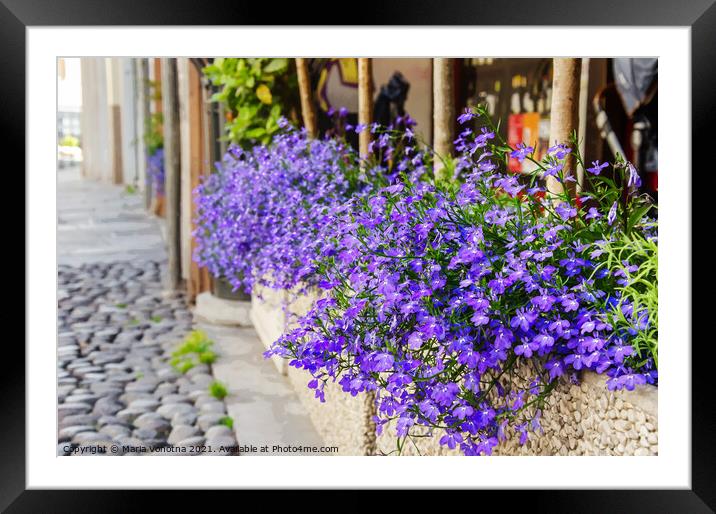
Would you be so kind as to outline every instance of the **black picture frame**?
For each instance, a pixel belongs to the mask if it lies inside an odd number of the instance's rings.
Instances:
[[[706,150],[714,145],[716,65],[716,0],[692,0],[685,2],[634,0],[535,0],[529,1],[505,0],[498,2],[414,0],[410,2],[362,1],[349,20],[345,8],[338,10],[334,2],[286,3],[268,13],[262,2],[165,0],[121,1],[63,0],[0,0],[0,99],[4,145],[13,148],[24,148],[25,126],[26,26],[146,25],[277,25],[301,23],[309,25],[501,25],[682,26],[691,28],[692,117],[692,169],[711,173],[714,158]],[[714,409],[712,373],[713,337],[697,338],[694,330],[692,354],[692,418],[692,490],[588,491],[525,491],[509,493],[509,505],[516,508],[521,504],[533,511],[568,512],[714,512],[716,508],[716,466]],[[7,512],[132,512],[147,504],[145,492],[26,490],[25,481],[25,365],[25,353],[20,345],[6,345],[6,359],[17,366],[5,367],[0,376],[2,387],[2,436],[0,440],[0,509]],[[699,301],[695,292],[708,286],[713,274],[709,272],[692,291],[692,320],[708,319],[709,300]],[[692,201],[692,223],[710,220],[706,207],[709,202],[705,192],[693,196],[707,201]],[[166,502],[180,502],[187,508],[196,495],[188,491],[172,491]],[[692,248],[693,270],[708,270],[709,252],[697,252]],[[221,501],[226,493],[217,493],[212,502]],[[24,153],[16,166],[25,167]],[[689,173],[688,167],[678,173]]]

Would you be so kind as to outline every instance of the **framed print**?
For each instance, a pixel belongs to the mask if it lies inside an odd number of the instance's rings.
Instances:
[[[269,15],[264,6],[150,2],[138,7],[114,3],[4,1],[1,9],[6,141],[26,169],[27,291],[25,366],[9,366],[3,377],[7,434],[3,439],[2,506],[10,512],[101,508],[134,509],[134,493],[90,489],[287,489],[348,488],[520,489],[513,500],[533,507],[536,495],[556,511],[713,512],[712,430],[707,338],[694,338],[692,323],[709,303],[692,299],[691,270],[710,276],[692,248],[692,226],[709,193],[692,195],[692,169],[707,169],[713,99],[710,72],[716,9],[709,0],[680,6],[633,1],[619,7],[596,2],[475,5],[359,5],[353,19],[321,7],[289,6]]]

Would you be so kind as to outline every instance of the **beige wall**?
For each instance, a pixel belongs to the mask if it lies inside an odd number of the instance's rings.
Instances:
[[[105,58],[81,58],[82,105],[81,124],[83,159],[82,172],[84,177],[96,180],[112,182],[112,163],[110,122],[107,93],[107,70]]]
[[[373,71],[376,96],[382,85],[387,83],[395,71],[400,71],[410,84],[405,107],[407,112],[417,121],[416,131],[419,136],[429,142],[431,138],[432,128],[432,59],[426,58],[374,58],[373,63]]]

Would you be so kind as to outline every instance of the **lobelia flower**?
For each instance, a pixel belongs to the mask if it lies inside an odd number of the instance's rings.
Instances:
[[[594,175],[600,175],[602,169],[606,168],[610,164],[606,163],[601,163],[597,160],[592,162],[592,167],[588,168],[587,169],[588,172]]]
[[[456,140],[456,185],[437,185],[431,181],[432,154],[418,149],[401,150],[412,138],[399,131],[385,131],[373,125],[375,143],[367,185],[356,184],[348,171],[334,174],[331,179],[344,177],[353,186],[328,201],[317,196],[321,226],[310,229],[310,251],[286,253],[302,261],[303,279],[326,285],[325,296],[265,353],[290,358],[290,365],[308,371],[320,385],[334,379],[348,394],[375,393],[377,431],[393,419],[398,437],[412,437],[417,426],[439,431],[440,443],[469,455],[489,455],[510,427],[525,443],[529,431],[540,431],[538,401],[548,394],[547,382],[576,379],[576,372],[587,368],[609,376],[607,388],[622,389],[657,380],[653,362],[640,363],[634,356],[628,331],[609,322],[621,278],[606,263],[603,247],[622,229],[615,223],[616,205],[610,222],[599,207],[563,204],[553,213],[536,195],[544,190],[505,172],[504,164],[510,156],[526,155],[527,147],[506,150],[496,133],[488,129],[463,131]],[[571,148],[556,144],[542,164],[558,173]],[[648,323],[648,312],[620,302],[633,330]],[[534,369],[522,385],[510,382],[516,362],[529,362]],[[343,147],[336,153],[325,151],[334,161],[360,167],[351,150]],[[301,191],[280,200],[302,203],[311,194]],[[292,218],[310,220],[314,211],[287,211]],[[286,284],[296,279],[292,267],[285,266]],[[313,178],[299,153],[296,166]],[[465,124],[477,116],[468,111],[459,120]],[[318,185],[332,194],[331,185],[319,181]],[[598,173],[606,166],[595,162]],[[282,161],[290,169],[292,160]]]
[[[533,146],[528,146],[524,143],[518,143],[517,148],[509,154],[511,157],[516,159],[520,162],[523,162],[525,158],[532,154],[534,150]]]
[[[627,165],[629,175],[627,185],[629,187],[633,187],[637,188],[641,186],[642,182],[640,177],[635,167],[629,162]]]
[[[617,211],[617,202],[615,201],[612,205],[608,213],[607,220],[609,227],[613,224],[616,219]]]

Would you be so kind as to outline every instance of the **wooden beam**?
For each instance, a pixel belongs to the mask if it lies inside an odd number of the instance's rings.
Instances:
[[[298,78],[298,82],[303,122],[309,137],[314,138],[317,136],[317,127],[315,107],[309,73],[307,59],[303,58],[296,58],[295,60]]]
[[[200,183],[206,169],[204,155],[205,150],[204,135],[205,130],[203,97],[202,93],[201,76],[195,66],[190,65],[188,76],[188,106],[187,113],[189,125],[189,160],[191,188],[193,192]],[[205,281],[201,270],[197,264],[192,258],[190,265],[187,287],[188,298],[190,302],[194,302],[197,295],[211,287],[207,280]],[[195,219],[197,214],[195,198],[192,193],[191,198],[191,226],[192,234],[196,229]],[[196,249],[196,240],[192,236],[190,248],[192,256]]]
[[[579,102],[581,75],[581,59],[571,58],[554,58],[553,63],[553,88],[550,127],[550,144],[563,143],[568,143],[572,132],[579,129]],[[554,199],[565,192],[562,185],[555,177],[549,176],[546,181],[547,189]],[[565,176],[575,175],[575,166],[576,160],[571,153],[567,159],[563,172]],[[576,182],[567,182],[568,193],[573,196],[576,192]]]
[[[121,108],[119,104],[110,104],[110,112],[112,127],[112,140],[113,172],[113,184],[123,184],[123,178],[122,145]]]
[[[358,61],[358,123],[367,126],[371,124],[373,120],[373,100],[374,90],[373,85],[372,62],[371,58],[359,58]],[[371,133],[369,129],[365,129],[359,135],[359,152],[362,157],[366,157],[369,152],[369,148]]]
[[[454,59],[442,58],[434,58],[433,63],[433,131],[434,137],[433,146],[437,156],[445,158],[451,156],[453,148],[455,119],[456,119],[454,79]],[[434,164],[436,178],[448,179],[451,177],[445,177],[443,171],[444,165],[440,158],[436,157]]]
[[[169,290],[178,290],[181,282],[181,253],[180,220],[180,140],[177,63],[175,58],[162,58],[162,96],[164,119],[165,190],[167,247],[168,261],[167,286]]]

